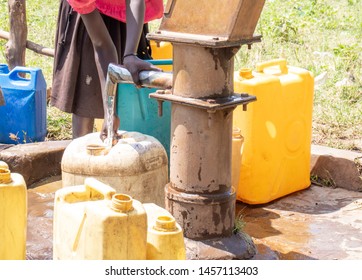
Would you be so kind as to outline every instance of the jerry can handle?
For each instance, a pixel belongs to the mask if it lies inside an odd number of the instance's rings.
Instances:
[[[37,72],[41,70],[38,68],[32,68],[21,66],[17,66],[10,71],[9,75],[9,79],[13,81],[18,81],[29,82],[30,89],[31,88],[35,88],[36,82]],[[22,73],[26,74],[30,74],[30,78],[25,78],[18,74],[22,74]]]
[[[287,74],[288,72],[287,63],[286,59],[282,58],[280,59],[276,59],[260,63],[259,62],[256,66],[256,71],[262,73],[264,72],[264,69],[270,67],[275,66],[279,66],[280,70],[282,74]]]
[[[90,178],[86,178],[84,184],[86,188],[86,190],[89,196],[92,200],[100,200],[105,199],[109,200],[113,198],[111,197],[117,192],[112,187],[97,180],[97,179],[89,177]]]
[[[69,203],[74,203],[90,201],[101,200],[111,200],[113,195],[117,192],[113,188],[93,178],[86,178],[84,185],[78,185],[76,186],[63,188],[58,190],[56,196],[57,201],[63,201]]]

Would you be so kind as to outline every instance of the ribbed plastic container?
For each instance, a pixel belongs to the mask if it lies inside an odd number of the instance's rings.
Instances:
[[[148,227],[147,232],[147,260],[186,260],[186,252],[182,228],[180,226],[169,212],[163,208],[151,203],[143,204],[147,214]]]
[[[304,69],[287,65],[286,59],[279,59],[258,64],[255,72],[250,69],[242,69],[235,73],[234,81],[235,91],[241,93],[245,92],[256,96],[257,100],[248,105],[247,111],[243,111],[241,105],[234,110],[233,121],[234,126],[239,127],[244,138],[244,143],[239,184],[237,190],[237,199],[250,204],[259,204],[266,203],[286,195],[310,187],[310,179],[311,138],[312,126],[312,116],[314,85],[314,79],[311,73]]]
[[[168,181],[168,164],[166,152],[161,143],[154,137],[136,132],[119,131],[122,136],[118,143],[109,150],[105,149],[102,141],[100,140],[99,133],[92,133],[76,139],[69,144],[64,151],[61,163],[63,187],[70,186],[81,185],[87,177],[92,177],[112,187],[119,193],[125,193],[144,203],[155,203],[163,208],[165,202],[164,193],[164,188]]]
[[[26,260],[26,244],[27,222],[27,188],[23,176],[17,173],[11,173],[9,169],[4,168],[0,168],[0,260]]]
[[[158,101],[153,98],[149,98],[149,93],[153,93],[158,89],[146,88],[138,88],[133,84],[118,84],[117,91],[117,113],[120,118],[120,130],[135,131],[152,136],[159,140],[166,150],[168,158],[170,154],[170,136],[171,114],[171,103],[166,101],[162,104],[163,111],[162,116],[159,116],[158,111]],[[172,60],[151,60],[150,62],[157,66],[166,65],[172,65]]]
[[[147,226],[147,217],[143,205],[138,201],[133,199],[129,195],[117,193],[114,189],[92,178],[86,178],[84,185],[63,188],[55,192],[54,211],[53,242],[53,260],[69,260],[73,259],[82,260],[142,260],[146,259]]]
[[[11,72],[6,72],[6,66],[0,72],[0,86],[4,96],[5,106],[0,106],[0,117],[1,121],[0,132],[0,143],[15,144],[44,141],[47,132],[46,123],[46,83],[41,70],[37,68],[21,67],[15,67]]]

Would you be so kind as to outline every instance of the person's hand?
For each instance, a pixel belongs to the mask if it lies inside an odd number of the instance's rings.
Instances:
[[[133,81],[138,88],[142,86],[141,85],[139,78],[139,74],[140,72],[145,70],[150,71],[150,70],[157,71],[162,71],[161,69],[144,60],[140,59],[135,55],[131,54],[133,55],[126,55],[123,60],[123,64],[126,69],[131,73]]]

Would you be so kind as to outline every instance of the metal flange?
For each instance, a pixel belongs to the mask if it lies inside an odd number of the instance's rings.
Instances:
[[[159,90],[154,93],[149,94],[149,97],[156,99],[160,102],[167,101],[184,105],[198,108],[207,110],[210,113],[215,112],[218,110],[223,110],[241,105],[243,105],[243,110],[247,110],[247,105],[251,102],[256,101],[256,97],[252,95],[245,93],[235,93],[231,95],[226,97],[214,98],[204,98],[200,99],[185,97],[174,95],[168,90]],[[158,115],[162,115],[162,108],[160,113],[160,110]]]

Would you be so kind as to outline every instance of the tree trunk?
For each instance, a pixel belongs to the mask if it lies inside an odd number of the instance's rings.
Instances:
[[[27,34],[26,9],[26,0],[8,0],[9,15],[10,29],[10,33],[9,40],[6,46],[5,54],[9,69],[13,69],[16,66],[25,66],[25,57]]]

